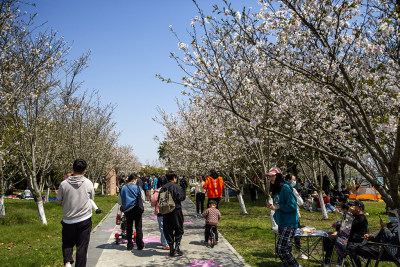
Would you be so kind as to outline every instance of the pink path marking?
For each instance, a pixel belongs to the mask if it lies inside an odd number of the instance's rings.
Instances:
[[[111,232],[116,231],[120,231],[120,229],[116,229],[112,228],[111,229],[103,230],[105,232]]]
[[[191,221],[187,222],[184,222],[184,224],[194,224],[194,222],[189,222]]]
[[[221,266],[221,264],[217,263],[212,260],[207,260],[205,261],[192,261],[192,264],[188,266],[191,267],[202,267],[217,266]]]

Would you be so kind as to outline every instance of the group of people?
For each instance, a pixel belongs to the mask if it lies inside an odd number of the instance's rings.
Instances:
[[[367,241],[372,241],[380,243],[387,244],[390,249],[392,254],[398,257],[399,253],[396,247],[392,247],[389,245],[400,245],[398,229],[398,219],[394,210],[388,209],[387,214],[389,223],[385,223],[381,218],[380,223],[381,230],[375,234],[369,234],[369,230],[368,221],[365,215],[365,207],[362,201],[356,200],[347,204],[345,203],[342,204],[343,218],[340,222],[335,225],[336,231],[330,234],[323,240],[325,253],[325,265],[329,266],[332,257],[333,249],[335,246],[338,253],[338,259],[337,264],[342,265],[343,258],[346,254],[350,255],[357,267],[361,266],[360,256],[373,259],[377,259],[379,252],[379,247],[373,244],[368,243]],[[384,250],[383,253],[380,257],[381,260],[392,260],[391,256]]]
[[[188,183],[185,176],[182,178],[178,186],[178,176],[170,170],[166,175],[157,179],[156,188],[151,197],[151,205],[155,207],[155,211],[161,236],[161,242],[164,250],[169,250],[169,256],[182,256],[181,246],[181,242],[184,231],[183,225],[184,221],[181,202],[185,200]],[[138,178],[135,174],[131,174],[128,179],[128,183],[121,189],[120,198],[120,202],[127,219],[127,250],[133,249],[132,235],[133,229],[133,220],[135,222],[137,250],[142,250],[144,246],[143,239],[142,219],[144,195],[144,190],[138,182]],[[205,183],[201,177],[199,182],[192,184],[198,188],[198,194],[196,194],[197,212],[198,215],[201,207],[202,217],[206,219],[205,234],[205,244],[208,244],[208,239],[210,227],[214,226],[215,232],[217,237],[216,227],[221,216],[218,207],[219,201],[222,196],[222,190],[224,187],[223,181],[213,169],[207,178]],[[204,206],[204,195],[206,191],[209,197],[208,208],[203,214]],[[173,206],[172,210],[169,206]]]
[[[182,256],[181,242],[184,231],[183,225],[184,221],[181,202],[185,200],[188,183],[186,177],[182,178],[179,187],[177,175],[170,170],[165,176],[148,178],[144,174],[139,180],[137,175],[132,174],[126,179],[120,180],[120,189],[119,202],[126,217],[127,227],[127,249],[132,250],[134,246],[132,238],[133,232],[133,223],[135,223],[136,235],[136,245],[138,250],[142,250],[144,246],[142,224],[142,215],[144,211],[144,202],[149,201],[155,208],[163,249],[169,250],[169,256]],[[101,213],[94,201],[94,184],[84,176],[88,165],[84,159],[76,159],[73,164],[72,171],[65,176],[57,191],[56,201],[63,206],[62,235],[62,246],[64,265],[68,267],[74,263],[73,254],[73,249],[76,245],[76,259],[75,266],[86,266],[88,248],[92,226],[92,209],[96,210],[96,213]],[[224,186],[223,180],[213,169],[207,179],[200,178],[200,182],[194,183],[197,187],[196,202],[197,215],[201,214],[206,221],[205,232],[205,243],[207,245],[211,226],[213,228],[218,243],[217,225],[221,215],[218,209]],[[208,209],[204,210],[205,192],[208,196]]]
[[[170,170],[165,176],[143,182],[137,175],[131,174],[121,189],[119,202],[126,217],[127,223],[127,249],[132,250],[134,246],[132,241],[133,227],[135,221],[137,250],[142,250],[144,246],[142,224],[143,204],[146,200],[145,186],[146,182],[155,190],[149,199],[155,210],[159,227],[163,249],[169,250],[169,256],[182,256],[181,243],[184,232],[183,224],[184,220],[181,203],[186,197],[186,189],[188,185],[196,187],[196,215],[200,215],[206,220],[204,244],[208,243],[210,230],[213,229],[218,243],[217,224],[222,215],[219,211],[219,203],[225,186],[223,180],[215,171],[211,169],[210,176],[205,178],[201,176],[198,182],[190,183],[183,177],[179,186],[177,175]],[[62,234],[62,248],[65,267],[74,263],[72,247],[76,246],[76,261],[75,266],[85,266],[92,225],[92,208],[101,213],[94,202],[94,187],[92,182],[84,176],[87,166],[83,159],[77,159],[73,164],[73,170],[60,185],[56,199],[63,207]],[[335,203],[342,202],[343,220],[336,224],[336,231],[323,238],[323,246],[325,253],[325,264],[329,265],[335,247],[339,257],[339,264],[344,255],[348,254],[352,257],[357,266],[361,266],[360,256],[365,257],[373,257],[378,255],[378,248],[362,241],[372,241],[394,245],[400,245],[398,229],[398,218],[393,210],[388,211],[388,223],[380,221],[381,230],[377,234],[371,235],[368,230],[368,221],[364,214],[365,206],[361,201],[357,200],[347,204],[343,195],[334,193]],[[296,248],[300,248],[300,241],[296,234],[296,229],[301,228],[299,206],[306,204],[296,189],[296,176],[289,174],[283,175],[279,168],[274,167],[267,173],[273,198],[267,205],[271,212],[271,222],[275,224],[278,235],[278,241],[276,245],[276,253],[280,258],[285,266],[300,266],[292,252],[292,242],[294,239]],[[390,259],[390,255],[386,251],[381,255],[381,259]],[[208,198],[208,209],[204,210],[205,193]],[[399,255],[397,248],[389,246],[394,255]]]
[[[142,176],[137,176],[138,181],[138,185],[144,190],[145,200],[146,203],[150,202],[151,196],[155,189],[157,189],[157,184],[160,177],[159,177],[155,175],[154,174],[149,177],[148,178],[145,172]],[[118,185],[119,191],[120,192],[125,184],[127,184],[128,177],[122,176],[120,180]]]
[[[373,235],[369,234],[368,221],[364,213],[365,207],[361,200],[356,200],[347,204],[348,194],[343,186],[341,195],[337,192],[338,187],[334,187],[332,195],[335,201],[332,204],[324,193],[324,203],[331,212],[336,212],[335,204],[340,206],[344,219],[337,223],[335,232],[329,232],[327,237],[323,237],[323,245],[325,256],[325,265],[329,267],[332,256],[334,247],[338,253],[338,259],[337,264],[341,265],[344,255],[350,255],[356,265],[361,266],[360,257],[375,258],[379,255],[379,247],[363,241],[373,241],[388,244],[393,254],[396,258],[400,254],[396,247],[389,245],[400,245],[398,219],[394,210],[387,210],[389,223],[380,221],[381,229],[378,233]],[[273,227],[276,224],[278,235],[278,240],[276,246],[276,253],[280,258],[285,266],[300,266],[292,252],[292,242],[294,239],[296,248],[300,247],[299,238],[295,236],[297,228],[303,228],[300,224],[300,219],[299,206],[303,205],[312,211],[313,201],[308,198],[303,201],[296,189],[296,177],[290,174],[284,176],[279,168],[274,167],[265,175],[269,178],[272,197],[273,195],[272,203],[267,203],[267,208],[271,209],[271,219]],[[393,258],[385,250],[381,256],[381,260],[389,260]]]

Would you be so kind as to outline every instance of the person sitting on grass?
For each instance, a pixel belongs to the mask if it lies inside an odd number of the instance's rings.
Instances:
[[[327,212],[332,213],[332,212],[336,212],[336,210],[334,206],[330,204],[330,200],[329,198],[324,191],[322,191],[323,199],[325,207]],[[321,205],[319,201],[319,198],[317,198],[317,211],[320,212],[322,211]]]
[[[306,211],[312,211],[313,202],[313,198],[310,193],[309,195],[308,193],[308,197],[305,200],[303,206]]]
[[[218,233],[217,229],[218,221],[220,220],[221,216],[220,211],[216,208],[217,206],[217,202],[213,200],[209,200],[209,207],[202,215],[202,217],[206,219],[205,234],[205,239],[204,244],[207,245],[210,234],[210,230],[214,225],[213,231],[215,235],[215,240],[217,245],[218,243]]]
[[[343,197],[343,199],[339,200],[343,203],[346,203],[348,198],[349,198],[350,192],[346,186],[345,185],[341,185],[341,190]]]

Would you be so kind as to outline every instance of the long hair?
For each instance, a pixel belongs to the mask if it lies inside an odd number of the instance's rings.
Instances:
[[[282,187],[284,180],[283,175],[281,173],[277,173],[276,176],[275,183],[270,185],[272,195],[279,194],[282,188]]]

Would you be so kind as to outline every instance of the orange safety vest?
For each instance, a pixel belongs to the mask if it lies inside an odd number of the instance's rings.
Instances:
[[[210,198],[218,198],[222,197],[222,191],[224,188],[225,186],[222,177],[219,177],[215,179],[209,176],[210,177],[207,177],[203,186],[203,188],[207,190],[207,197]]]

